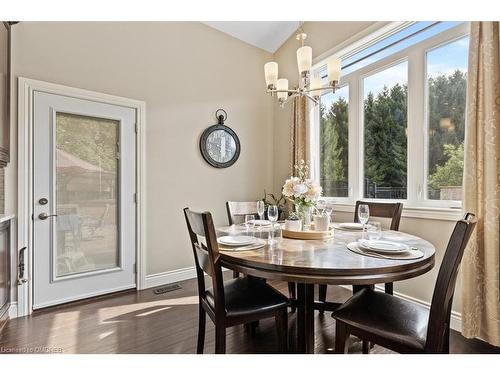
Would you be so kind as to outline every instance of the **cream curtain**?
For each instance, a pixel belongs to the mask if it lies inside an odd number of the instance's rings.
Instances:
[[[500,213],[500,39],[499,22],[472,22],[471,26],[467,94],[467,119],[465,135],[464,186],[464,210],[476,214],[478,222],[465,253],[462,266],[463,286],[462,333],[466,338],[479,337],[496,346],[500,346],[500,248],[499,237],[500,227],[499,223]]]
[[[293,103],[293,113],[290,146],[291,153],[289,170],[292,177],[295,172],[294,166],[301,160],[304,160],[309,166],[309,121],[307,101],[307,97],[295,97]]]

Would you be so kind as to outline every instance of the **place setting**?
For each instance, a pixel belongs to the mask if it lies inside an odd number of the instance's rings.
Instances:
[[[255,250],[264,247],[266,244],[266,240],[262,239],[251,236],[245,235],[229,235],[223,236],[217,239],[219,246],[219,250],[224,251],[246,251]]]
[[[383,233],[380,222],[371,222],[367,223],[363,223],[362,237],[356,241],[351,242],[346,245],[348,249],[358,254],[377,258],[405,260],[416,259],[423,257],[424,253],[417,248],[411,247],[404,243],[384,239],[382,235]]]

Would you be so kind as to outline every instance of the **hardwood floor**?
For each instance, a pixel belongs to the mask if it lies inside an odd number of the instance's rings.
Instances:
[[[196,280],[190,280],[179,283],[183,288],[156,296],[151,289],[139,292],[130,291],[38,311],[30,317],[15,319],[8,322],[0,337],[0,353],[62,353],[195,353],[198,322]],[[276,353],[278,347],[274,319],[268,319],[260,322],[254,337],[241,326],[233,327],[227,330],[227,353]],[[334,321],[328,313],[322,315],[316,314],[316,332],[315,353],[333,353],[334,343]],[[478,340],[467,340],[453,330],[450,343],[452,353],[500,353],[500,348],[494,347]],[[329,287],[328,292],[328,300],[342,301],[349,297],[351,291],[338,287]],[[205,353],[214,353],[214,331],[212,322],[207,318],[207,329]],[[291,333],[291,352],[294,350],[295,314],[289,313],[289,322]],[[361,353],[361,345],[355,338],[351,337],[350,352]],[[272,282],[272,284],[283,292],[287,294],[287,283]],[[375,346],[371,353],[392,353],[384,348]]]

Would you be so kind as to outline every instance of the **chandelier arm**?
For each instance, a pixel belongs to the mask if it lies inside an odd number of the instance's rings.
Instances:
[[[316,105],[319,104],[319,100],[318,100],[308,93],[304,93],[304,95],[315,103]]]
[[[335,91],[337,87],[329,85],[330,86],[323,86],[319,88],[313,88],[305,89],[304,91],[305,93],[309,93],[313,91],[326,90],[331,90]]]
[[[265,92],[270,93],[281,93],[298,94],[299,92],[299,90],[280,90],[274,89],[272,90],[268,90]]]

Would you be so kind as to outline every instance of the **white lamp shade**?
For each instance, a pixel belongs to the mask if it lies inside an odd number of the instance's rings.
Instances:
[[[277,82],[277,90],[288,90],[288,79],[278,79]],[[278,99],[284,100],[288,97],[288,93],[286,92],[278,92],[277,95]]]
[[[308,46],[303,46],[297,50],[297,59],[299,74],[306,71],[310,71],[311,70],[312,62],[312,48]]]
[[[274,62],[269,62],[264,65],[265,75],[266,84],[269,88],[270,85],[276,87],[277,82],[278,78],[278,63]]]
[[[328,78],[328,82],[339,81],[340,77],[341,69],[341,59],[335,57],[330,59],[327,63]]]
[[[310,93],[312,96],[317,97],[321,96],[321,78],[317,75],[316,75],[311,78],[311,80],[310,87],[312,91]]]

